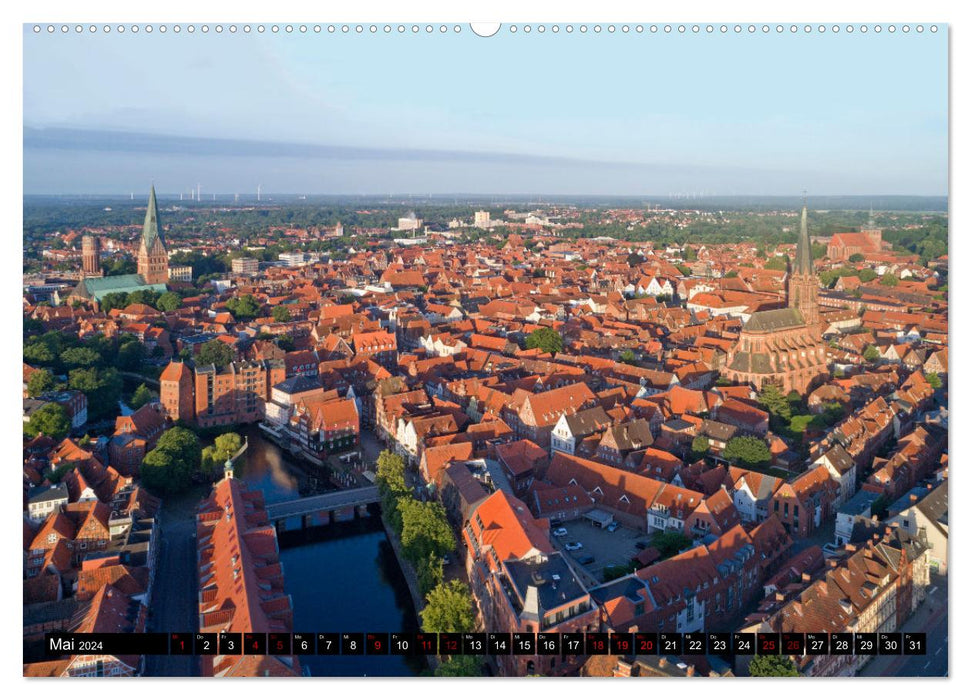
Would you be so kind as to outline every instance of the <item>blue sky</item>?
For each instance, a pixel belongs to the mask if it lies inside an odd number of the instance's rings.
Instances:
[[[161,193],[186,191],[198,181],[204,192],[249,192],[262,183],[265,192],[324,193],[508,193],[665,195],[677,192],[741,194],[945,194],[947,190],[947,34],[736,34],[508,34],[482,40],[465,29],[460,35],[222,34],[35,34],[25,27],[24,50],[25,193],[118,193],[144,190],[152,179]]]

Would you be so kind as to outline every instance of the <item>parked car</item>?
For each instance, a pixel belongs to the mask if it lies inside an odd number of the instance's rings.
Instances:
[[[619,527],[619,523],[615,521],[613,521],[606,527],[607,531],[611,532],[615,532]]]
[[[451,559],[450,555],[447,553],[443,555],[443,564],[447,565],[451,563]]]
[[[836,544],[832,543],[827,543],[822,546],[823,553],[827,556],[834,556],[838,555],[842,551],[842,547]]]
[[[639,550],[643,550],[647,548],[648,544],[647,542],[641,541],[637,541],[634,546]]]
[[[591,555],[584,555],[577,558],[576,560],[579,564],[584,565],[588,565],[594,562],[595,558]]]
[[[582,543],[578,542],[567,542],[564,546],[567,551],[577,551],[582,549],[583,547]]]
[[[552,531],[552,535],[559,537],[563,537],[567,536],[568,532],[566,528],[560,527]]]

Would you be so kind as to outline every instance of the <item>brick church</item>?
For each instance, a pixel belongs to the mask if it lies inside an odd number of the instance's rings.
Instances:
[[[743,326],[740,336],[727,358],[725,374],[732,381],[751,384],[758,390],[768,383],[775,383],[785,392],[796,391],[804,395],[819,377],[828,375],[827,349],[822,340],[823,325],[821,321],[818,300],[818,284],[813,265],[811,244],[807,223],[807,208],[803,207],[795,260],[791,268],[788,283],[788,308],[755,312]]]

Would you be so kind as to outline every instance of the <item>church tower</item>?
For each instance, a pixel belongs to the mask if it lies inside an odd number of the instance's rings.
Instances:
[[[154,184],[151,190],[142,233],[137,262],[137,273],[142,276],[146,284],[165,284],[169,279],[168,258],[160,226]]]
[[[818,283],[814,269],[811,242],[808,232],[807,219],[807,208],[804,203],[795,259],[791,269],[788,285],[788,306],[799,310],[804,323],[811,328],[820,325],[820,316],[818,302]]]

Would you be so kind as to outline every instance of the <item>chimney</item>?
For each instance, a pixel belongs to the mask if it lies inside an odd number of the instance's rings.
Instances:
[[[667,660],[665,656],[659,656],[658,660],[658,664],[659,668],[665,668],[667,665]]]
[[[808,582],[812,579],[808,572],[803,572],[801,575],[801,581],[804,582]]]
[[[689,665],[685,673],[686,677],[691,677],[695,675],[695,667],[692,663],[692,665]]]
[[[844,547],[846,551],[851,553],[856,551],[857,549],[856,545],[852,543],[847,542],[844,546]]]
[[[632,673],[632,664],[623,660],[618,660],[617,665],[614,670],[613,677],[631,677]]]
[[[918,499],[916,494],[910,494],[910,502],[912,503],[916,503]]]

